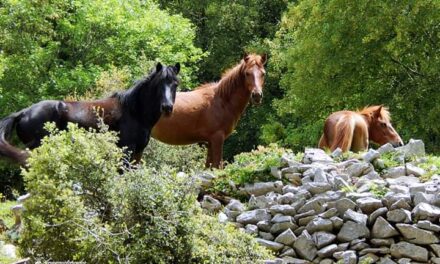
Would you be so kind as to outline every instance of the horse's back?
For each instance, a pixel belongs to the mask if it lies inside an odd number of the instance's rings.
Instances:
[[[352,111],[342,110],[344,111],[333,112],[326,120],[324,126],[324,132],[320,140],[319,146],[322,148],[330,148],[332,151],[338,147],[345,151],[355,148],[355,150],[361,149],[365,142],[366,137],[368,140],[368,130],[366,122],[360,114]]]

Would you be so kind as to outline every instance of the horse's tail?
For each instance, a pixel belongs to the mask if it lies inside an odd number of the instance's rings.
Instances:
[[[351,147],[353,139],[353,137],[355,126],[355,120],[349,116],[343,116],[337,123],[335,127],[336,131],[335,138],[331,147],[332,151],[339,147],[344,152],[349,151]]]
[[[17,122],[21,117],[21,112],[17,112],[12,114],[5,118],[0,121],[0,156],[6,157],[20,164],[21,165],[25,165],[28,157],[29,156],[27,152],[20,149],[10,144],[8,141],[10,138],[13,130]]]
[[[323,149],[328,148],[329,148],[329,145],[327,140],[326,133],[324,132],[321,137],[319,141],[319,146],[318,144],[319,148]]]

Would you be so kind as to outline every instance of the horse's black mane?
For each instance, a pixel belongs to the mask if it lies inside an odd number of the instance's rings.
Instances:
[[[152,70],[149,74],[149,75],[139,80],[135,81],[135,82],[132,87],[131,86],[128,90],[120,91],[116,92],[109,97],[113,98],[117,98],[122,105],[126,105],[127,106],[132,105],[136,102],[137,98],[137,94],[142,87],[144,87],[150,83],[153,77],[156,72],[156,70]]]

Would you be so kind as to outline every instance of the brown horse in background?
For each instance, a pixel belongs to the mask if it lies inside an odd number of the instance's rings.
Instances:
[[[152,131],[152,136],[162,142],[174,145],[183,145],[204,142],[208,142],[208,153],[206,162],[206,166],[218,168],[222,166],[222,159],[223,145],[225,140],[232,132],[235,128],[250,99],[254,104],[260,104],[262,100],[262,93],[265,71],[264,66],[267,59],[266,55],[261,55],[252,54],[245,55],[241,62],[229,70],[224,74],[219,82],[205,84],[194,90],[189,92],[177,92],[173,113],[167,118],[160,118],[159,122],[155,125]]]
[[[328,148],[332,151],[339,147],[345,152],[351,150],[356,152],[368,149],[368,145],[370,140],[375,143],[382,145],[390,142],[395,147],[404,145],[401,138],[390,123],[390,114],[387,108],[381,106],[374,106],[366,107],[360,111],[355,112],[351,111],[339,111],[331,114],[325,121],[324,132],[319,142],[319,148]]]

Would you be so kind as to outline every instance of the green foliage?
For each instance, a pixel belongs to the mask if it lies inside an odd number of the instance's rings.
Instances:
[[[230,224],[221,224],[215,217],[204,215],[200,215],[196,220],[195,239],[194,243],[192,263],[208,263],[212,264],[229,263],[259,263],[258,261],[269,259],[272,257],[270,252],[261,246],[249,235],[241,231],[237,232],[236,227]]]
[[[428,155],[422,159],[427,159],[416,165],[418,166],[426,171],[426,173],[425,174],[421,176],[421,180],[424,181],[429,181],[433,175],[440,175],[440,157],[431,155]]]
[[[31,156],[28,161],[30,169],[22,171],[28,191],[32,194],[31,198],[25,201],[24,222],[24,229],[20,243],[22,255],[44,260],[78,260],[87,256],[81,255],[84,246],[92,240],[92,232],[101,221],[100,217],[108,216],[110,210],[108,201],[109,197],[108,191],[111,180],[118,176],[118,169],[121,165],[123,155],[122,150],[116,147],[117,136],[112,132],[98,133],[91,133],[72,124],[68,125],[68,131],[57,131],[53,123],[46,128],[54,135],[44,138],[42,146],[32,151]]]
[[[201,215],[201,211],[196,202],[196,189],[195,179],[179,174],[163,165],[160,170],[142,167],[135,170],[127,170],[120,175],[124,151],[116,147],[117,136],[113,133],[104,130],[100,133],[83,129],[69,123],[69,131],[57,131],[53,125],[47,126],[52,136],[44,138],[42,146],[32,151],[28,170],[23,170],[27,188],[32,195],[25,203],[26,210],[23,216],[24,227],[19,244],[22,255],[40,261],[85,261],[89,263],[202,263],[235,263],[260,261],[270,255],[260,246],[249,236],[231,227],[219,224],[217,219]]]
[[[268,181],[276,179],[270,172],[271,167],[279,166],[281,158],[283,154],[291,154],[291,151],[277,146],[276,144],[272,144],[266,147],[260,145],[257,149],[247,153],[243,153],[239,154],[234,157],[234,162],[227,164],[223,170],[216,171],[217,176],[213,183],[213,186],[211,191],[227,193],[229,195],[237,196],[238,194],[234,188],[242,186],[247,183],[252,183],[260,181]]]
[[[374,183],[373,183],[369,185],[369,190],[373,195],[374,197],[380,199],[384,197],[389,190],[387,187],[378,185]]]
[[[284,90],[283,98],[273,103],[277,111],[273,119],[278,120],[277,127],[282,123],[284,131],[278,141],[295,148],[306,145],[317,145],[324,119],[333,111],[348,109],[355,110],[366,105],[383,104],[389,106],[394,118],[395,128],[405,138],[415,137],[424,139],[430,151],[438,151],[440,136],[440,127],[437,121],[439,105],[434,103],[440,99],[438,90],[440,64],[438,43],[440,39],[440,29],[437,24],[440,19],[440,2],[429,0],[405,1],[382,1],[378,0],[366,2],[360,1],[336,0],[326,1],[306,0],[290,5],[283,18],[280,28],[271,44],[271,64],[275,64],[273,70],[281,77],[280,85]],[[266,128],[270,132],[276,129]]]
[[[160,169],[166,166],[173,170],[187,172],[196,171],[200,171],[205,168],[206,148],[195,144],[191,145],[179,146],[168,145],[161,142],[152,138],[151,138],[149,143],[144,153],[145,165],[151,168]]]
[[[144,75],[157,59],[168,64],[182,62],[182,78],[185,84],[191,84],[194,74],[197,70],[197,63],[203,55],[200,49],[194,46],[195,33],[190,21],[177,15],[171,15],[161,10],[151,1],[124,1],[110,0],[88,1],[69,1],[25,0],[21,1],[5,0],[0,6],[0,27],[2,34],[0,41],[0,103],[2,116],[44,98],[62,98],[68,95],[80,96],[90,90],[101,72],[116,67],[120,69],[127,69],[136,77]]]
[[[0,219],[3,220],[5,225],[9,228],[10,228],[13,226],[14,222],[14,217],[11,208],[12,206],[16,205],[16,202],[14,201],[7,201],[3,202],[4,201],[0,202]],[[0,240],[4,240],[2,239],[0,239]]]

